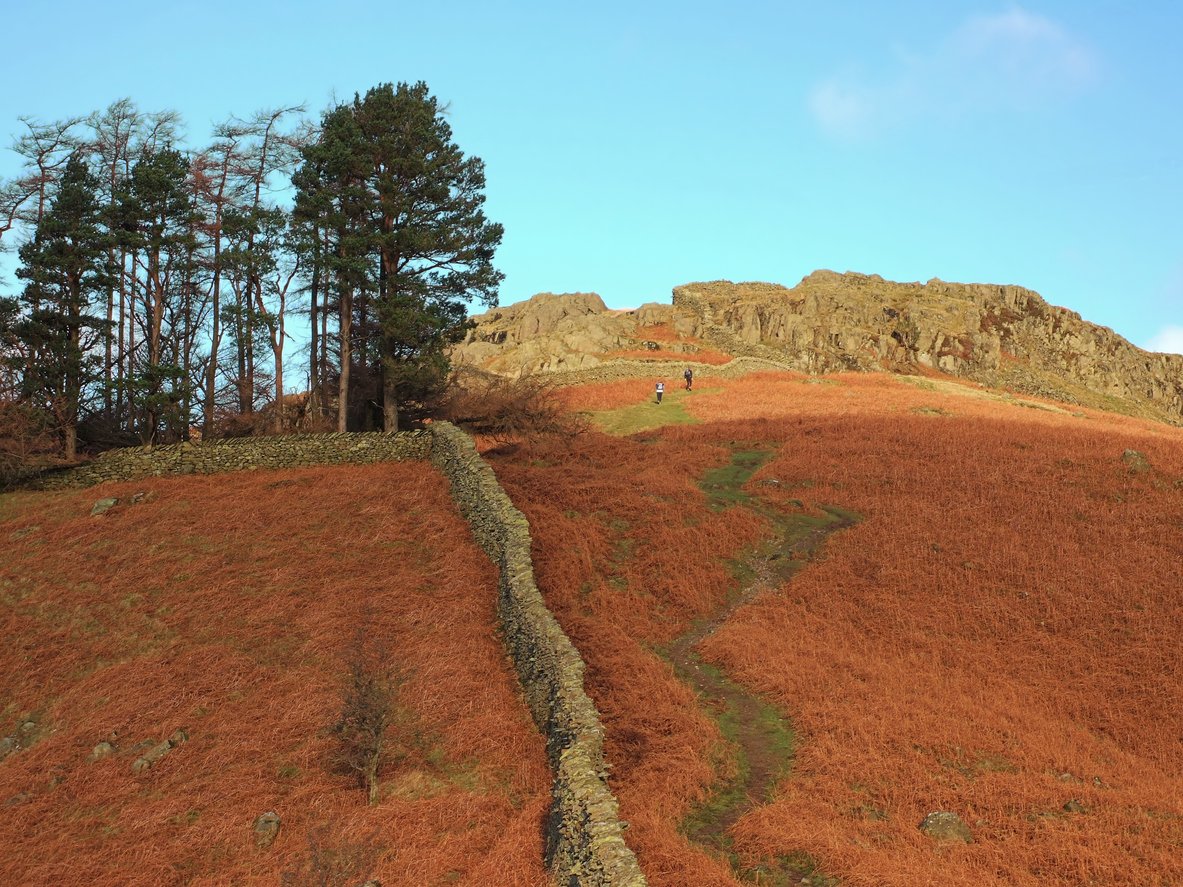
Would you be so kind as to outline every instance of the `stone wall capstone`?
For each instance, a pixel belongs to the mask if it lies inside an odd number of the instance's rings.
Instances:
[[[516,509],[466,433],[447,422],[432,423],[431,459],[451,481],[453,498],[472,527],[477,542],[500,568],[499,615],[509,652],[518,672],[533,717],[546,738],[548,753],[553,770],[552,803],[547,830],[547,862],[562,887],[639,887],[646,883],[634,856],[624,841],[617,802],[606,784],[606,767],[603,758],[603,730],[599,715],[583,686],[584,662],[546,606],[533,577],[529,526],[525,517]]]

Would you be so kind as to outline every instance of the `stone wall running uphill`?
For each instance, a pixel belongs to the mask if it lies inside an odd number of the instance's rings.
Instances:
[[[531,539],[527,519],[516,509],[466,433],[447,423],[433,423],[431,459],[452,482],[452,494],[482,548],[500,568],[499,614],[509,652],[516,666],[532,714],[547,740],[548,753],[555,775],[547,834],[547,861],[560,884],[569,887],[637,887],[646,883],[634,856],[624,841],[616,801],[605,782],[606,766],[603,757],[603,731],[599,715],[583,687],[584,662],[546,606],[535,583],[531,558]]]

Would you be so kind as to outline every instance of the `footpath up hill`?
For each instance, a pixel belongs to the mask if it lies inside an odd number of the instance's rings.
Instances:
[[[1179,424],[1183,419],[1183,356],[1145,352],[1107,328],[1083,320],[1077,312],[1051,305],[1033,291],[1018,286],[950,283],[934,279],[924,283],[896,283],[874,275],[816,271],[791,288],[769,283],[696,282],[674,288],[672,304],[649,303],[630,311],[610,311],[596,294],[542,295],[474,317],[475,326],[453,354],[459,362],[504,375],[589,370],[620,359],[694,361],[718,365],[733,357],[760,357],[810,374],[846,370],[902,372],[935,371],[1029,394]]]

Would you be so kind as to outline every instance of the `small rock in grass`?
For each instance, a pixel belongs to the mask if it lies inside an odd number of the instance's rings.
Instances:
[[[149,769],[165,757],[172,749],[188,740],[188,733],[183,729],[178,729],[167,739],[153,746],[132,764],[133,773],[139,774]]]
[[[96,501],[90,513],[91,516],[97,516],[103,514],[118,504],[120,499],[112,497],[110,498],[103,498]]]
[[[1151,466],[1144,454],[1132,449],[1126,449],[1123,453],[1122,459],[1127,466],[1130,474],[1140,474],[1149,471]]]
[[[113,745],[110,742],[104,741],[97,744],[92,751],[89,757],[90,762],[94,762],[102,759],[108,757],[113,754],[115,750]]]
[[[1079,814],[1087,811],[1078,799],[1071,799],[1063,805],[1063,810],[1068,813],[1074,813]]]
[[[973,842],[972,834],[968,826],[957,814],[949,812],[932,812],[926,816],[919,825],[919,829],[929,837],[939,840],[959,841],[967,844]]]
[[[277,837],[281,827],[281,818],[273,811],[269,811],[258,816],[254,822],[253,829],[257,846],[264,849],[270,847]]]

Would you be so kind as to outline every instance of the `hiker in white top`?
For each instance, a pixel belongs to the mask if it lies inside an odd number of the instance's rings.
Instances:
[[[664,391],[664,381],[658,381],[655,388],[656,394],[656,400],[657,404],[661,404]]]

